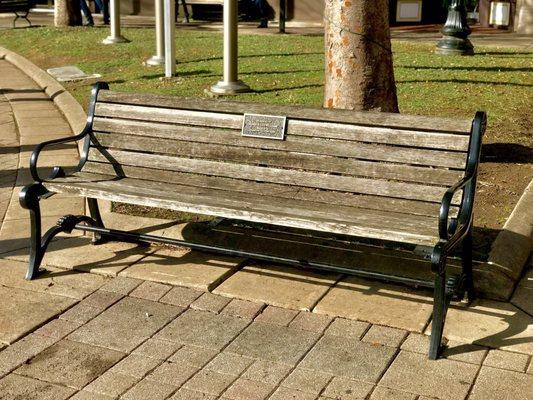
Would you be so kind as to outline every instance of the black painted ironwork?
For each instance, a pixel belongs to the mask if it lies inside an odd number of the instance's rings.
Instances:
[[[441,31],[443,36],[437,43],[436,53],[450,55],[474,55],[474,48],[468,37],[471,32],[471,30],[467,22],[467,14],[464,0],[452,0],[448,10],[447,18],[444,26]]]
[[[434,289],[434,304],[429,359],[437,359],[441,349],[442,335],[446,313],[452,297],[463,299],[465,295],[469,302],[474,298],[474,290],[472,274],[472,214],[482,137],[486,126],[486,113],[477,112],[472,123],[469,147],[464,178],[448,189],[442,199],[439,215],[439,240],[430,253],[431,268],[435,275],[434,282],[412,278],[354,269],[320,263],[209,245],[151,235],[105,228],[98,207],[96,199],[87,199],[91,217],[83,216],[67,216],[59,220],[57,225],[41,236],[41,219],[39,201],[53,194],[45,188],[44,181],[37,172],[37,163],[40,152],[46,147],[55,144],[85,139],[83,149],[77,170],[81,170],[86,161],[90,143],[95,107],[99,90],[108,88],[106,83],[97,83],[92,90],[92,98],[86,125],[81,134],[72,137],[44,142],[36,147],[31,157],[30,168],[34,183],[23,188],[20,194],[20,205],[30,211],[31,224],[30,261],[26,279],[36,278],[42,258],[51,239],[60,232],[70,232],[75,229],[94,233],[96,243],[114,239],[123,241],[146,242],[156,242],[189,247],[193,249],[290,265],[306,268],[317,269],[400,283]],[[446,267],[447,257],[461,245],[462,271],[459,276],[447,276]],[[449,217],[453,195],[463,189],[457,217]],[[62,167],[56,167],[49,180],[64,174]]]
[[[279,33],[285,33],[286,19],[286,0],[279,0]]]

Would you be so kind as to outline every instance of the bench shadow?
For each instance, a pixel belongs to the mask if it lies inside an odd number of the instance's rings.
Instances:
[[[514,143],[489,143],[483,145],[481,151],[481,162],[502,163],[516,163],[529,164],[533,163],[533,148],[528,146]]]

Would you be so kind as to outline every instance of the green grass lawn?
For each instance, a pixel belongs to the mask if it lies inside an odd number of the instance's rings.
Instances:
[[[532,138],[528,131],[533,122],[531,110],[533,105],[533,54],[511,49],[476,48],[477,54],[472,57],[439,56],[432,53],[433,45],[393,42],[394,60],[400,108],[402,113],[472,117],[476,110],[486,110],[489,115],[489,129],[486,140],[492,142],[532,144]],[[133,42],[114,46],[100,44],[108,29],[66,28],[45,28],[3,30],[0,35],[0,45],[22,54],[43,68],[75,64],[88,73],[99,73],[115,90],[157,92],[183,96],[204,96],[203,90],[220,79],[222,71],[222,37],[220,33],[177,30],[177,79],[161,81],[162,68],[143,66],[143,61],[154,53],[154,29],[125,29],[123,34]],[[318,36],[278,35],[240,35],[240,77],[256,91],[252,94],[240,95],[239,99],[258,102],[320,106],[323,98],[323,38]],[[85,82],[65,85],[83,105],[87,105],[89,89]]]

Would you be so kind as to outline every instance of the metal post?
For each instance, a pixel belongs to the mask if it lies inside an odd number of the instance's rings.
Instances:
[[[175,0],[164,0],[164,48],[165,70],[165,77],[169,78],[175,76],[176,70],[175,45]]]
[[[471,30],[467,23],[466,14],[466,9],[464,0],[452,0],[448,10],[447,19],[442,31],[443,37],[437,42],[436,51],[437,54],[450,55],[474,55],[473,45],[468,38],[471,32]]]
[[[279,33],[285,33],[286,12],[286,0],[280,0],[279,3]]]
[[[164,43],[164,7],[163,0],[155,0],[155,22],[156,44],[156,54],[150,58],[145,62],[149,65],[163,65],[165,62]]]
[[[211,87],[211,92],[217,94],[225,94],[229,95],[247,92],[251,90],[247,85],[238,79],[238,25],[237,27],[238,13],[237,0],[224,0],[223,10],[224,38],[224,55],[223,64],[224,70],[223,75],[223,79]]]
[[[105,39],[104,39],[102,43],[106,44],[125,43],[130,41],[121,35],[120,28],[120,0],[110,0],[110,24],[111,34]]]

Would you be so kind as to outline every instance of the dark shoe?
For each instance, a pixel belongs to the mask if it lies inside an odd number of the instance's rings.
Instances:
[[[89,21],[85,23],[84,26],[90,27],[94,26],[94,22],[93,21]]]
[[[260,23],[257,28],[268,28],[268,20],[266,19],[261,19]]]
[[[111,23],[108,21],[103,21],[103,25],[108,25]]]

